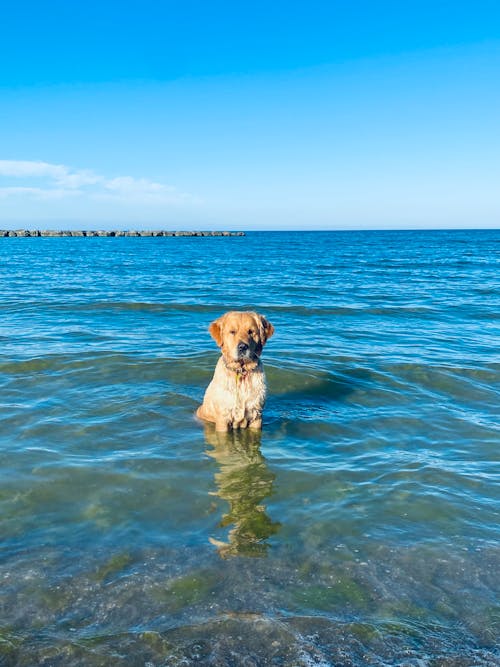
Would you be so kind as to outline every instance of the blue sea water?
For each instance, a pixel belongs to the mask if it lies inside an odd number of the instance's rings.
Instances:
[[[388,665],[452,667],[499,665],[500,605],[500,231],[255,233],[233,238],[0,238],[0,665],[149,665],[292,665]],[[206,329],[211,321],[229,309],[254,309],[266,315],[276,328],[263,353],[269,389],[262,434],[243,432],[222,436],[193,418],[219,354]]]

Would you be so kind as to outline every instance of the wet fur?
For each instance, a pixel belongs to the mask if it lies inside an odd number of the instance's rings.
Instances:
[[[210,324],[209,331],[221,350],[222,354],[217,363],[213,378],[206,391],[203,402],[196,413],[199,418],[214,423],[217,431],[225,432],[232,428],[248,428],[260,429],[262,425],[262,413],[266,396],[266,385],[264,372],[260,357],[264,345],[274,331],[274,327],[261,315],[254,312],[244,312],[230,311]],[[239,349],[242,345],[247,347],[243,354]]]

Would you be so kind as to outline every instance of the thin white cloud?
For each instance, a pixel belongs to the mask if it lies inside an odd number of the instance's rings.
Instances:
[[[58,188],[45,188],[18,186],[14,186],[10,187],[0,187],[0,199],[16,196],[27,197],[43,200],[50,200],[63,199],[72,196],[77,196],[81,193],[77,190],[70,190]]]
[[[118,177],[107,181],[106,181],[104,185],[108,190],[120,192],[127,191],[135,191],[155,193],[167,190],[167,187],[161,184],[148,181],[145,179],[136,179],[129,177]]]
[[[127,203],[131,201],[152,204],[180,203],[193,199],[188,195],[180,192],[174,187],[145,179],[128,176],[105,177],[87,169],[74,169],[65,165],[53,164],[41,161],[0,160],[0,198],[16,197],[20,196],[43,200],[80,196],[93,200],[104,200]],[[22,186],[12,185],[12,179],[24,180]],[[2,177],[10,180],[10,184],[2,185]]]
[[[144,179],[137,179],[130,177],[117,177],[103,182],[102,185],[106,192],[101,198],[114,197],[124,197],[136,200],[154,201],[158,199],[166,201],[179,201],[189,199],[188,196],[177,191],[174,187]]]
[[[48,176],[56,178],[62,173],[66,172],[67,168],[62,165],[55,165],[40,161],[5,160],[0,160],[0,176],[26,177],[35,176]]]

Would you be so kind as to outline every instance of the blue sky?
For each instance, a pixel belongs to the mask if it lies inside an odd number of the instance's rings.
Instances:
[[[500,4],[496,1],[456,2],[398,1],[264,2],[188,1],[65,1],[32,2],[7,0],[2,5],[0,47],[0,227],[109,227],[277,229],[500,227]]]

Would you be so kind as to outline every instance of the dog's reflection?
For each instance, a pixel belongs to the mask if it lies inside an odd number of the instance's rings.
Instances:
[[[228,542],[223,542],[210,537],[210,542],[216,546],[221,557],[226,558],[239,555],[257,557],[265,556],[268,548],[267,539],[279,530],[280,524],[271,520],[261,502],[271,494],[275,476],[268,468],[260,450],[261,431],[249,429],[231,431],[227,433],[215,431],[212,425],[206,425],[205,436],[208,447],[207,454],[216,460],[221,469],[214,475],[217,489],[213,494],[229,503],[229,512],[222,517],[219,527],[229,527]]]

